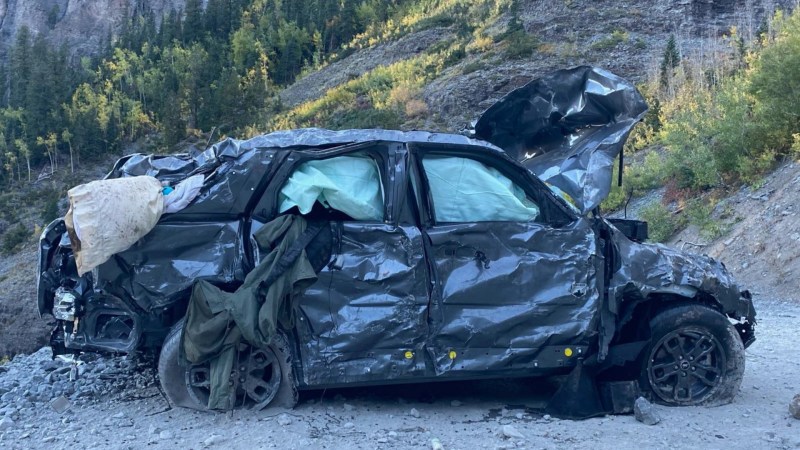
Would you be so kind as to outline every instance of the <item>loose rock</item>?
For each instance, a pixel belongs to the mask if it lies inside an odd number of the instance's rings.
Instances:
[[[442,444],[438,438],[432,438],[430,442],[431,446],[431,450],[444,450],[444,448]]]
[[[281,414],[277,419],[277,423],[282,426],[287,426],[291,424],[292,420],[289,416],[285,414]]]
[[[503,437],[511,439],[512,438],[524,439],[526,437],[515,428],[511,425],[504,425],[501,429],[501,434]]]
[[[660,422],[660,417],[652,404],[643,397],[639,397],[635,402],[634,407],[634,415],[636,420],[647,425],[654,425]]]
[[[205,440],[203,442],[204,445],[208,447],[222,443],[224,440],[222,436],[220,435],[213,434]]]
[[[800,394],[794,396],[793,400],[790,402],[789,407],[789,413],[796,419],[800,419]]]
[[[3,431],[11,429],[15,424],[15,422],[9,417],[7,416],[0,420],[0,431]]]
[[[422,416],[416,408],[412,408],[409,413],[409,415],[416,418],[420,418]]]

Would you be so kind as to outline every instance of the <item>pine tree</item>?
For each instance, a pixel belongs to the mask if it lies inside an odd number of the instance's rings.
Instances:
[[[660,83],[663,88],[668,88],[675,69],[680,65],[681,57],[677,45],[674,34],[667,40],[667,45],[664,51],[660,68]]]
[[[183,43],[188,44],[200,40],[204,33],[204,20],[203,15],[202,0],[186,0],[185,18],[183,28]]]
[[[15,44],[11,51],[9,76],[10,80],[9,106],[14,107],[20,107],[25,105],[25,101],[31,70],[32,59],[31,58],[31,39],[30,32],[27,26],[22,26],[17,33]]]

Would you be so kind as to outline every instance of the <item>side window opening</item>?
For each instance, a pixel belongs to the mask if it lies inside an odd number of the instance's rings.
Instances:
[[[499,171],[478,161],[467,158],[451,157],[425,156],[422,161],[431,194],[435,219],[439,223],[481,222],[486,221],[536,221],[540,216],[539,206],[527,196],[524,190]]]
[[[384,195],[379,168],[375,160],[366,155],[351,155],[308,161],[298,166],[281,189],[279,195],[279,214],[292,213],[301,214],[311,219],[334,220],[380,221],[384,219]]]

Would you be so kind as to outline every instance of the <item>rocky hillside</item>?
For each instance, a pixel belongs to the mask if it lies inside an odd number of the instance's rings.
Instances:
[[[103,46],[108,44],[107,39],[116,33],[127,18],[145,10],[152,10],[156,18],[164,17],[171,9],[182,10],[186,0],[4,0],[0,0],[0,60],[5,59],[20,27],[27,26],[35,36],[43,32],[53,44],[59,45],[64,44],[73,55],[84,56],[97,54]]]

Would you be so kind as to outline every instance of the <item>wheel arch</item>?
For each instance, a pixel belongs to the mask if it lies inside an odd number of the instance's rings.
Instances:
[[[626,289],[623,293],[623,299],[619,313],[615,336],[611,345],[641,340],[650,339],[650,323],[651,319],[668,309],[686,305],[700,305],[708,307],[724,315],[724,309],[721,303],[711,295],[693,288],[688,287],[679,291],[654,292],[643,296],[640,291],[633,289]]]

